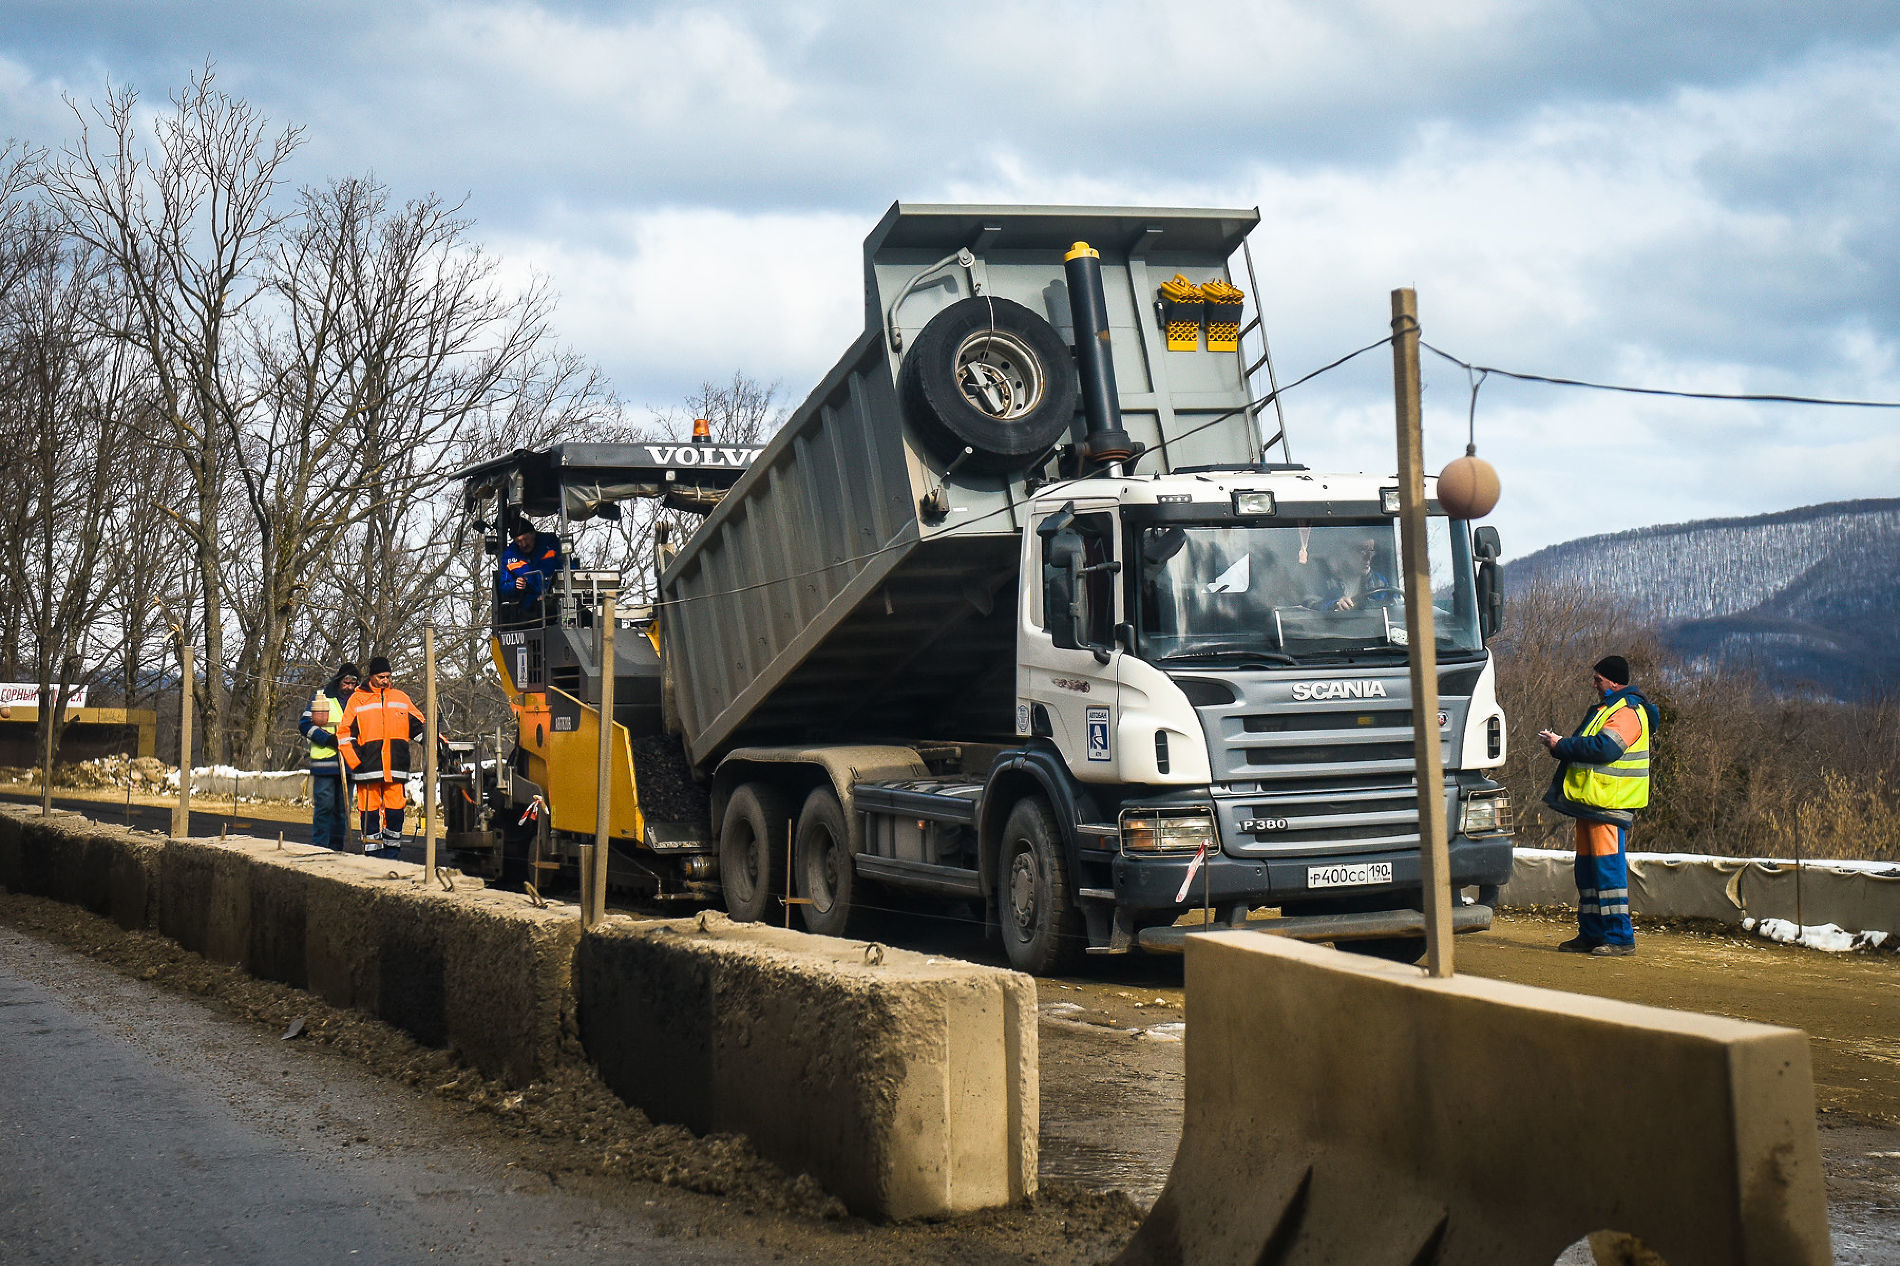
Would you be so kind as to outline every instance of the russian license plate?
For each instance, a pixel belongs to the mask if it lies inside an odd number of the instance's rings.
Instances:
[[[1319,888],[1384,884],[1392,882],[1393,875],[1392,864],[1388,862],[1367,863],[1309,867],[1307,881],[1309,888]]]

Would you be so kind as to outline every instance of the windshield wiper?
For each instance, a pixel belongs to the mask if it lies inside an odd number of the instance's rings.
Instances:
[[[1293,656],[1283,653],[1236,645],[1232,646],[1206,647],[1192,651],[1176,653],[1161,657],[1156,663],[1179,663],[1214,659],[1238,657],[1285,666],[1297,666],[1298,662]]]
[[[1375,646],[1326,650],[1318,650],[1307,652],[1301,657],[1303,662],[1333,659],[1349,659],[1360,656],[1379,655],[1389,655],[1404,659],[1408,655],[1405,647],[1385,644]]]

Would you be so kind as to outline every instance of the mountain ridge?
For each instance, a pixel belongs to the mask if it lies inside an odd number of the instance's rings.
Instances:
[[[1777,685],[1845,700],[1893,692],[1900,678],[1900,507],[1900,498],[1863,498],[1753,515],[1658,525],[1580,538],[1541,549],[1506,565],[1511,590],[1539,584],[1572,585],[1604,591],[1625,605],[1632,615],[1657,627],[1667,645],[1696,664],[1751,665]]]

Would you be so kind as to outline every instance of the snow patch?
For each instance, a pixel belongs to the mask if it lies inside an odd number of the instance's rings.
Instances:
[[[1833,924],[1801,926],[1784,919],[1757,919],[1750,917],[1742,921],[1743,928],[1761,937],[1783,944],[1793,944],[1830,953],[1852,952],[1857,950],[1882,948],[1890,938],[1888,933],[1883,931],[1848,932]]]

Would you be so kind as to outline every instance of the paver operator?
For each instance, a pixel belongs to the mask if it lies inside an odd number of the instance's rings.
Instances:
[[[345,662],[332,679],[311,696],[297,727],[310,744],[309,760],[312,788],[313,844],[341,852],[345,847],[349,809],[345,803],[335,730],[343,720],[347,704],[361,679],[356,664]]]
[[[540,532],[526,516],[517,516],[512,524],[510,542],[498,559],[497,591],[506,619],[530,619],[538,613],[539,604],[551,581],[562,565],[560,540],[556,535]]]
[[[1633,955],[1635,948],[1628,893],[1627,851],[1635,810],[1648,805],[1652,738],[1660,716],[1657,709],[1629,684],[1631,674],[1625,657],[1611,654],[1592,666],[1592,681],[1601,698],[1573,735],[1565,738],[1547,729],[1538,735],[1559,763],[1543,803],[1575,821],[1575,877],[1579,895],[1579,935],[1557,946],[1561,951],[1606,957]]]
[[[367,856],[393,858],[399,853],[404,818],[405,784],[411,765],[410,743],[421,739],[426,731],[425,718],[405,693],[393,687],[390,661],[379,655],[370,660],[368,680],[351,696],[337,733],[338,749],[352,777]]]

